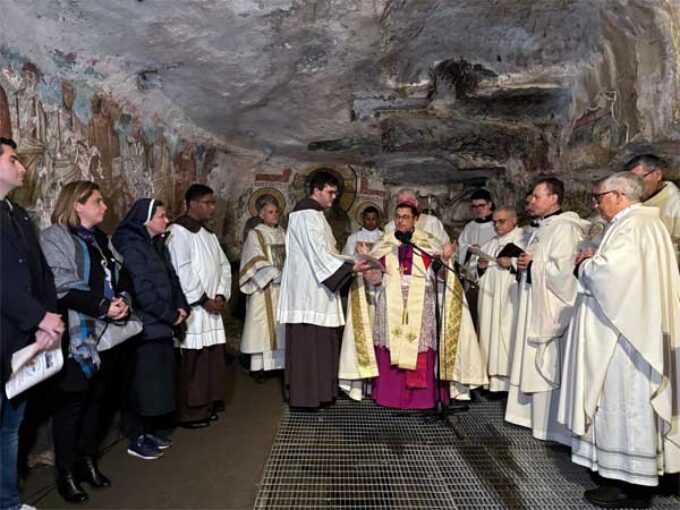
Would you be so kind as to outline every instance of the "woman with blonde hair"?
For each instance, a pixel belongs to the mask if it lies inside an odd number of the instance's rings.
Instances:
[[[119,371],[120,349],[116,347],[104,352],[98,352],[97,343],[102,336],[106,321],[123,321],[128,315],[129,298],[125,291],[129,288],[120,263],[113,255],[106,234],[97,227],[104,219],[107,208],[98,185],[89,181],[77,181],[66,184],[62,189],[51,218],[53,224],[41,233],[41,244],[47,261],[55,277],[59,310],[68,320],[68,326],[62,342],[66,361],[57,381],[53,428],[58,491],[68,503],[82,503],[88,500],[88,496],[79,483],[84,482],[95,488],[108,488],[111,481],[99,471],[96,461],[100,433],[99,424],[103,401],[110,391]]]

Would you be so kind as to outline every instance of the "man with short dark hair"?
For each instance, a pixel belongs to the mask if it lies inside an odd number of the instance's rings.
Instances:
[[[224,346],[226,339],[222,311],[230,296],[231,282],[231,271],[230,264],[221,247],[217,236],[204,225],[215,216],[215,200],[212,188],[199,184],[192,184],[185,193],[187,212],[171,225],[168,240],[168,248],[183,291],[192,310],[186,322],[186,334],[180,343],[179,398],[179,423],[186,428],[199,428],[208,426],[211,420],[218,419],[217,411],[221,410],[225,387]]]
[[[492,221],[492,215],[494,208],[494,203],[490,193],[484,189],[478,189],[470,196],[470,207],[473,213],[474,219],[466,224],[458,239],[457,262],[462,266],[466,264],[469,260],[468,251],[468,246],[480,246],[495,237],[495,233]]]
[[[528,206],[539,223],[517,261],[517,268],[521,275],[519,286],[519,300],[513,340],[513,350],[510,374],[510,385],[505,419],[512,423],[530,428],[537,439],[557,441],[569,446],[571,437],[567,428],[556,421],[556,417],[559,395],[563,337],[567,329],[576,297],[577,281],[573,276],[574,262],[579,243],[585,236],[590,224],[573,212],[563,212],[562,207],[564,188],[563,183],[554,177],[539,179],[533,190]]]
[[[290,406],[302,408],[315,408],[334,401],[338,393],[338,372],[340,328],[345,322],[338,290],[351,279],[353,272],[364,271],[369,266],[364,262],[353,264],[344,261],[337,256],[336,241],[323,212],[331,207],[338,194],[338,181],[331,173],[321,170],[313,176],[310,183],[310,195],[298,203],[290,215],[286,239],[286,259],[283,270],[278,311],[278,321],[286,326],[285,385]]]
[[[350,235],[343,250],[343,254],[356,255],[358,246],[365,254],[369,251],[381,236],[383,232],[379,227],[380,212],[375,206],[368,206],[363,210],[361,215],[362,221],[362,228]]]
[[[680,190],[673,182],[664,180],[665,163],[659,158],[650,154],[642,154],[632,159],[624,166],[624,170],[631,172],[644,180],[644,190],[642,198],[644,206],[653,206],[659,208],[661,220],[669,231],[677,258],[680,259]]]
[[[11,358],[13,353],[33,342],[42,350],[54,349],[59,343],[65,326],[57,312],[57,297],[52,273],[44,258],[31,221],[25,210],[6,197],[10,192],[22,185],[26,171],[15,152],[16,145],[13,140],[0,137],[0,316],[0,509],[22,508],[21,497],[17,488],[18,431],[23,419],[25,405],[24,394],[8,401],[5,392],[5,384],[11,375]]]

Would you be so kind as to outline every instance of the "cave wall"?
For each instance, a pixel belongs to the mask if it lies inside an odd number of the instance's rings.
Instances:
[[[254,213],[255,199],[263,193],[278,194],[287,213],[306,192],[304,185],[307,176],[322,167],[331,169],[342,182],[343,194],[331,216],[340,249],[350,232],[357,228],[361,210],[368,205],[375,205],[383,211],[387,202],[387,193],[381,181],[362,166],[325,164],[278,158],[272,159],[260,154],[236,154],[179,137],[174,133],[131,115],[107,95],[73,83],[42,75],[35,66],[25,63],[19,70],[8,64],[0,65],[0,135],[13,137],[19,145],[18,151],[27,170],[24,185],[11,196],[26,208],[40,229],[50,225],[50,216],[62,185],[80,179],[93,180],[100,185],[109,208],[102,228],[110,233],[137,198],[154,197],[166,203],[171,218],[183,212],[183,195],[189,185],[198,182],[210,185],[217,192],[217,212],[213,227],[233,261],[239,257],[245,223]]]

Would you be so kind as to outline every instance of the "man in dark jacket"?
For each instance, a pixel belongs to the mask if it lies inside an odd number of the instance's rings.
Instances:
[[[52,274],[44,258],[31,221],[25,210],[10,201],[6,196],[13,190],[22,185],[26,171],[15,153],[16,145],[12,139],[0,138],[0,312],[1,317],[0,328],[0,460],[1,464],[0,483],[0,508],[20,508],[21,498],[16,485],[17,471],[18,431],[23,419],[25,402],[21,395],[8,401],[4,389],[11,372],[11,358],[13,353],[33,342],[42,350],[52,349],[59,344],[65,326],[56,311],[57,297]]]

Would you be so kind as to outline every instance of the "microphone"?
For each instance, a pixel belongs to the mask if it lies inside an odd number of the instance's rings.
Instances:
[[[405,244],[411,244],[411,240],[412,238],[413,232],[409,231],[407,232],[395,231],[395,238],[401,242]]]

